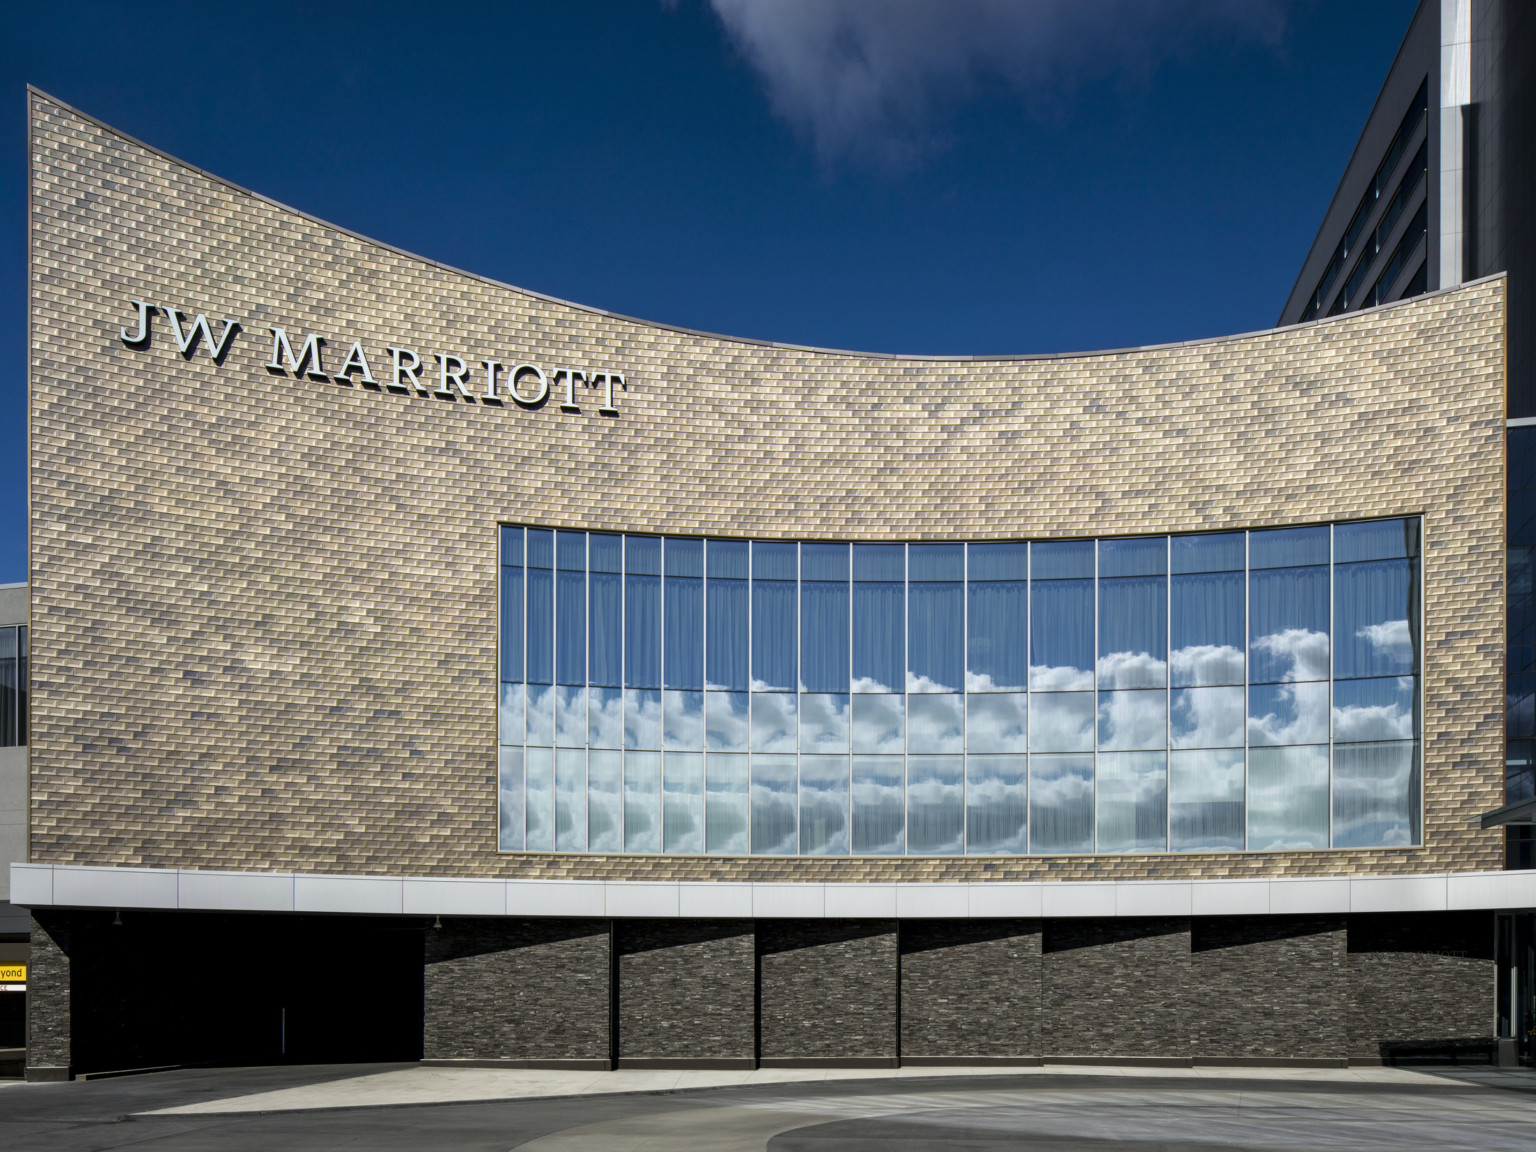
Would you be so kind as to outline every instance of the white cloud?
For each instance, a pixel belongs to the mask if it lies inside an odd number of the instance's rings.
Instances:
[[[1280,679],[1289,682],[1323,680],[1329,677],[1329,638],[1326,633],[1294,628],[1258,637],[1251,642],[1254,651],[1265,653],[1286,670]]]
[[[774,112],[812,142],[824,163],[848,157],[898,167],[911,165],[942,144],[947,119],[964,102],[990,89],[1012,90],[1037,115],[1050,113],[1080,84],[1107,79],[1144,87],[1161,62],[1204,42],[1280,44],[1290,0],[707,0],[736,48],[763,79]]]
[[[1240,648],[1229,645],[1195,645],[1174,650],[1170,655],[1176,682],[1193,686],[1228,685],[1242,682],[1245,674],[1244,653]]]
[[[1399,666],[1411,668],[1413,653],[1413,644],[1408,623],[1406,619],[1396,619],[1365,626],[1357,630],[1357,635],[1365,639],[1379,655]]]

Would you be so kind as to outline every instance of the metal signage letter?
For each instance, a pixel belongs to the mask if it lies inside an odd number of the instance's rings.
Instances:
[[[547,401],[550,385],[549,380],[543,369],[534,364],[524,363],[513,366],[509,374],[508,381],[509,390],[514,400],[521,405],[531,407]],[[531,373],[536,376],[539,386],[539,392],[531,397],[524,397],[518,390],[518,379],[524,373]]]
[[[230,318],[223,318],[224,329],[219,341],[215,341],[205,314],[198,314],[189,329],[184,334],[180,321],[182,314],[180,309],[161,305],[161,310],[169,319],[179,350],[184,357],[190,357],[193,342],[200,333],[211,357],[216,361],[222,357],[239,325]]]
[[[120,337],[124,343],[131,345],[144,344],[150,337],[149,314],[155,305],[142,301],[136,300],[129,300],[137,308],[138,316],[138,330],[136,334],[130,335],[126,327],[120,329]]]
[[[360,378],[362,382],[376,385],[377,382],[372,375],[361,345],[361,341],[354,341],[345,361],[335,375],[337,379],[349,379],[349,372],[356,370],[360,370],[362,374]]]
[[[271,360],[264,366],[281,371],[284,367],[280,357],[286,357],[287,369],[296,376],[305,375],[322,380],[328,380],[321,363],[321,347],[325,340],[312,332],[305,340],[296,358],[286,331],[277,327],[268,327],[273,334],[273,347]],[[310,367],[304,369],[306,362]]]

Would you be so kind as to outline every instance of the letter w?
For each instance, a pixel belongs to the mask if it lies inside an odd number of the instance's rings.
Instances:
[[[239,330],[239,325],[229,317],[223,320],[224,329],[219,339],[215,341],[205,314],[198,314],[189,328],[184,331],[181,324],[182,313],[175,307],[160,306],[170,322],[175,338],[182,356],[190,358],[197,337],[201,334],[204,345],[213,359],[218,362],[226,351],[235,332]]]
[[[288,370],[296,376],[303,374],[322,380],[329,379],[324,371],[321,359],[321,350],[324,340],[312,332],[306,339],[296,357],[286,332],[283,328],[272,327],[268,329],[273,333],[273,347],[271,359],[265,366],[280,371],[284,368],[283,358]]]

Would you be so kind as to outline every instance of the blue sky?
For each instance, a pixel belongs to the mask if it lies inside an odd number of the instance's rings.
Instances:
[[[13,368],[0,382],[0,582],[25,579],[26,143],[24,84],[29,83],[175,156],[349,229],[502,281],[635,316],[722,333],[831,347],[921,354],[1050,352],[1154,343],[1263,328],[1273,324],[1415,6],[1412,0],[575,0],[494,3],[126,4],[75,1],[0,10],[0,341]]]

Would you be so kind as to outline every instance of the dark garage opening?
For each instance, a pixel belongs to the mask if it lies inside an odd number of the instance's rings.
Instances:
[[[356,917],[224,915],[129,911],[69,914],[74,1069],[77,1073],[181,1065],[414,1061],[421,1058],[423,1017],[423,928],[421,924]]]

